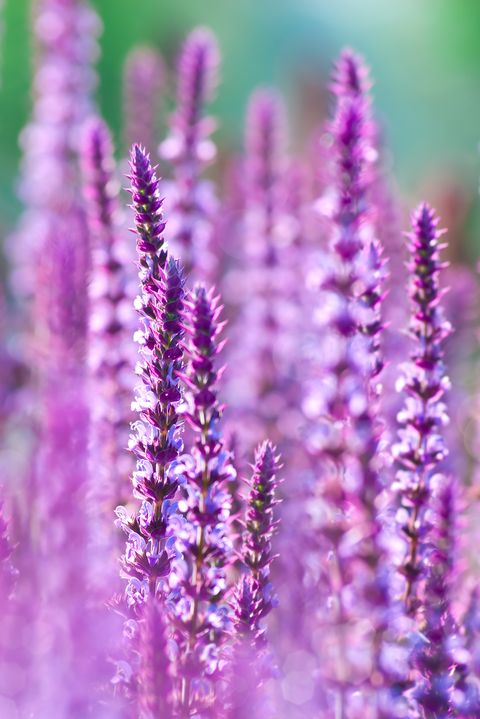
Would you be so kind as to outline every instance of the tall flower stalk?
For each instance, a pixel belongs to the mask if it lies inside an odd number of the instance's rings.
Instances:
[[[135,634],[144,642],[156,642],[154,637],[146,637],[149,626],[153,626],[148,613],[157,611],[151,603],[163,601],[169,592],[168,583],[172,560],[176,554],[174,538],[169,538],[169,527],[176,512],[176,496],[179,482],[178,457],[182,449],[182,420],[179,413],[179,404],[182,398],[178,375],[182,367],[182,345],[183,276],[179,264],[168,256],[163,233],[165,228],[158,181],[148,155],[136,144],[131,151],[131,182],[132,204],[135,214],[136,240],[139,262],[140,294],[134,302],[140,318],[140,327],[136,334],[140,356],[135,370],[140,380],[132,407],[138,414],[138,420],[132,424],[130,448],[136,459],[136,469],[132,476],[133,494],[141,503],[133,517],[123,508],[118,509],[119,520],[128,537],[123,562],[123,574],[127,580],[126,601]],[[140,680],[138,702],[142,707],[142,684]],[[138,667],[131,667],[132,672],[138,671]]]
[[[248,481],[249,492],[244,527],[241,558],[247,572],[238,580],[232,600],[234,631],[231,663],[229,667],[227,699],[229,719],[239,719],[243,717],[269,716],[267,710],[268,700],[264,690],[265,681],[273,676],[275,669],[275,662],[269,650],[264,621],[277,602],[270,578],[270,566],[273,560],[272,539],[279,525],[273,514],[277,502],[276,493],[279,483],[277,476],[280,465],[280,459],[271,441],[265,441],[257,448],[251,477]]]
[[[264,88],[254,92],[248,104],[245,129],[244,192],[244,203],[241,221],[243,264],[240,277],[248,277],[247,283],[240,282],[236,294],[239,310],[233,332],[229,361],[233,364],[241,364],[244,372],[230,378],[228,384],[228,400],[243,425],[241,434],[248,454],[252,451],[259,438],[272,437],[276,442],[280,433],[279,426],[286,402],[288,385],[287,376],[291,370],[291,357],[285,357],[286,338],[285,327],[291,314],[290,289],[292,281],[291,270],[295,262],[292,245],[294,224],[290,222],[285,210],[286,154],[285,150],[286,134],[285,110],[282,97],[272,89]]]
[[[37,57],[34,84],[32,118],[21,137],[23,157],[20,191],[26,209],[14,244],[15,291],[32,313],[24,325],[32,329],[23,346],[34,370],[29,395],[39,398],[34,407],[38,443],[32,463],[34,478],[28,492],[30,506],[35,505],[30,517],[35,559],[28,580],[37,582],[27,589],[38,601],[29,605],[39,607],[37,631],[31,630],[30,654],[34,664],[27,702],[34,704],[37,716],[85,714],[97,705],[95,686],[105,668],[101,660],[92,662],[101,633],[96,634],[87,591],[88,555],[77,548],[87,546],[86,502],[88,417],[85,389],[85,361],[87,337],[89,246],[77,167],[79,128],[92,107],[96,77],[92,65],[97,56],[98,17],[84,0],[38,0],[33,15]]]
[[[132,471],[131,457],[126,450],[129,425],[132,415],[130,408],[132,384],[129,368],[134,359],[134,345],[132,341],[134,312],[131,306],[134,294],[128,256],[120,224],[119,189],[110,131],[100,118],[90,118],[83,128],[81,155],[84,189],[92,254],[91,279],[89,285],[90,312],[88,361],[89,365],[89,396],[91,400],[90,454],[90,506],[92,541],[96,546],[94,556],[98,561],[92,561],[92,578],[95,584],[100,583],[111,592],[111,584],[115,571],[114,563],[105,562],[106,555],[114,551],[114,538],[111,531],[111,514],[117,503],[126,501],[129,475]]]
[[[201,178],[202,171],[215,158],[216,148],[210,137],[214,127],[213,119],[204,115],[206,106],[213,98],[216,89],[219,60],[219,51],[216,39],[208,29],[200,27],[192,31],[185,41],[179,60],[177,86],[177,106],[171,121],[170,134],[160,147],[161,156],[173,166],[173,180],[169,187],[169,202],[171,207],[168,231],[168,237],[174,252],[180,256],[188,273],[192,272],[200,279],[210,278],[214,273],[216,260],[211,251],[213,224],[217,204],[211,184]]]
[[[442,435],[442,428],[447,422],[446,409],[442,399],[449,385],[443,362],[443,344],[450,331],[450,324],[445,321],[441,307],[440,272],[445,267],[440,258],[442,230],[438,230],[438,220],[433,209],[423,202],[412,215],[412,232],[408,235],[410,242],[410,286],[411,308],[410,332],[414,345],[410,358],[398,387],[406,396],[403,409],[399,414],[399,442],[394,448],[397,470],[395,487],[399,503],[398,522],[405,539],[405,552],[398,569],[405,578],[404,601],[407,613],[414,616],[419,608],[419,587],[426,575],[425,560],[428,544],[429,525],[428,514],[432,489],[432,480],[447,452]]]
[[[426,580],[422,616],[419,623],[420,634],[412,650],[412,665],[421,674],[415,685],[413,693],[425,719],[446,719],[453,716],[469,718],[476,715],[480,707],[478,688],[469,680],[468,655],[465,651],[464,642],[452,611],[453,589],[455,585],[457,516],[454,485],[451,479],[437,477],[432,492],[431,513],[433,518],[430,544],[426,558],[428,576]]]
[[[331,252],[322,290],[330,310],[326,339],[329,343],[323,388],[325,423],[320,450],[319,481],[323,508],[321,526],[322,550],[330,558],[323,568],[329,588],[324,600],[328,608],[319,619],[325,626],[324,648],[334,659],[325,676],[326,687],[331,691],[337,717],[349,716],[352,681],[365,687],[365,701],[375,717],[382,717],[389,700],[383,695],[388,683],[388,674],[382,663],[382,648],[388,623],[389,602],[387,565],[384,551],[378,501],[384,489],[381,473],[381,427],[376,418],[377,395],[372,389],[372,382],[382,366],[380,343],[382,290],[381,253],[374,254],[373,271],[366,277],[363,257],[369,246],[366,241],[370,236],[368,194],[372,176],[372,123],[366,70],[361,60],[349,51],[344,51],[338,63],[333,85],[337,104],[331,131],[336,168],[336,201],[332,225]],[[348,636],[356,643],[358,653],[354,656],[349,650]],[[371,675],[376,677],[374,686],[369,686]],[[369,359],[369,351],[373,353],[373,365]],[[349,600],[352,595],[358,599],[356,603]]]
[[[226,639],[229,625],[229,613],[224,597],[227,586],[227,568],[232,559],[232,545],[227,531],[232,502],[228,484],[235,475],[230,456],[221,437],[219,424],[223,409],[218,398],[218,382],[222,371],[216,362],[224,343],[219,337],[224,323],[218,321],[221,309],[217,296],[198,285],[188,298],[184,320],[187,358],[186,368],[182,378],[186,387],[187,412],[185,416],[193,431],[194,444],[190,454],[185,457],[184,509],[188,528],[182,542],[185,564],[180,569],[180,598],[176,607],[179,627],[180,662],[182,675],[181,696],[181,716],[190,717],[206,708],[212,699],[202,687],[210,681],[214,686],[216,677],[221,667],[221,648]]]
[[[251,594],[250,628],[257,646],[261,647],[265,642],[262,620],[269,614],[276,601],[270,578],[270,567],[273,557],[272,540],[279,523],[273,517],[274,508],[278,501],[276,494],[279,483],[277,476],[280,466],[280,458],[271,442],[265,441],[256,450],[253,472],[249,482],[249,495],[243,539],[242,557],[251,577],[249,590],[243,589],[243,593]]]
[[[153,151],[158,142],[159,112],[163,99],[166,82],[166,71],[163,60],[159,52],[153,48],[140,46],[133,49],[126,58],[124,69],[124,126],[123,131],[126,148],[130,148],[135,143],[149,151]]]

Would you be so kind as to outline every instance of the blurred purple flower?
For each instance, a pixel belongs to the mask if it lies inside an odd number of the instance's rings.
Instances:
[[[217,204],[211,184],[201,178],[202,170],[215,158],[216,148],[210,137],[215,125],[212,118],[204,116],[205,107],[212,99],[216,89],[218,68],[220,58],[216,38],[207,28],[199,27],[192,31],[185,41],[179,60],[177,87],[177,108],[172,118],[170,134],[160,147],[160,155],[173,166],[173,180],[168,187],[170,214],[168,230],[168,238],[176,255],[180,256],[187,272],[203,279],[213,276],[216,259],[212,254],[213,218],[216,212]]]
[[[154,48],[146,46],[139,46],[130,51],[126,59],[124,67],[124,126],[123,130],[125,146],[129,148],[134,144],[144,147],[150,152],[156,147],[159,122],[159,111],[163,103],[166,86],[166,71],[163,59],[159,52]]]

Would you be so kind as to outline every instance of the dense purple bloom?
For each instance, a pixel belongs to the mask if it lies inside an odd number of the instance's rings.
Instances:
[[[176,110],[172,118],[170,135],[160,146],[161,156],[173,165],[173,179],[168,191],[170,211],[168,237],[174,252],[180,256],[188,272],[192,271],[201,278],[212,276],[216,259],[210,254],[213,229],[213,219],[216,209],[216,201],[210,184],[201,178],[202,169],[214,159],[216,150],[210,136],[214,126],[212,119],[205,116],[205,107],[212,99],[216,88],[219,57],[217,42],[213,34],[205,28],[199,27],[192,31],[185,41],[179,61]]]
[[[218,321],[221,308],[212,291],[207,292],[203,286],[196,286],[186,302],[185,322],[187,363],[182,379],[186,387],[186,418],[193,430],[194,445],[190,453],[183,458],[185,478],[184,497],[179,506],[187,519],[182,534],[183,561],[179,568],[179,596],[175,609],[179,627],[180,662],[183,679],[181,690],[182,716],[190,716],[205,709],[212,699],[206,688],[209,680],[213,682],[221,666],[221,651],[229,624],[229,610],[223,598],[227,587],[226,571],[232,557],[232,546],[227,532],[232,502],[228,484],[235,475],[229,454],[221,437],[219,424],[223,408],[218,399],[218,382],[222,371],[217,364],[217,357],[224,343],[219,337],[224,324]]]
[[[439,284],[439,273],[445,266],[440,259],[441,246],[439,239],[444,232],[437,229],[438,221],[432,208],[422,203],[412,217],[412,231],[409,235],[411,257],[409,267],[411,273],[410,288],[412,311],[410,326],[410,333],[415,344],[411,356],[398,387],[406,396],[403,409],[399,414],[399,442],[394,448],[398,468],[395,486],[399,501],[398,521],[405,537],[406,547],[400,569],[405,578],[404,602],[408,613],[414,615],[419,607],[419,584],[425,575],[425,555],[428,543],[429,525],[428,513],[432,479],[438,471],[438,466],[447,454],[441,432],[447,421],[446,410],[442,398],[449,385],[443,362],[443,342],[450,331],[450,325],[445,321],[440,304],[442,294]]]
[[[135,370],[140,380],[132,407],[140,417],[132,425],[130,448],[137,460],[136,469],[132,476],[133,494],[141,503],[134,516],[130,516],[124,507],[117,508],[119,522],[128,536],[123,562],[123,574],[127,580],[126,603],[133,622],[140,624],[137,630],[148,644],[145,634],[151,621],[145,603],[159,601],[168,591],[168,578],[176,551],[174,537],[169,537],[168,528],[176,509],[175,497],[179,481],[178,457],[182,447],[181,433],[182,422],[179,412],[179,403],[182,397],[178,377],[182,364],[182,346],[183,275],[179,264],[168,256],[163,234],[164,224],[157,179],[148,157],[136,144],[131,152],[131,192],[135,217],[141,293],[134,302],[140,318],[140,328],[136,334],[140,357]]]
[[[162,103],[166,82],[166,72],[163,60],[159,52],[153,48],[140,46],[133,49],[126,58],[124,69],[124,138],[126,147],[130,148],[134,142],[152,152],[156,145],[159,121],[159,110]]]

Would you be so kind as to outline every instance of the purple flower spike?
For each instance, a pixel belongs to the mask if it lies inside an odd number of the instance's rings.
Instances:
[[[273,91],[266,89],[255,92],[250,101],[248,109],[246,131],[246,146],[247,158],[246,171],[248,180],[246,185],[247,195],[247,215],[248,234],[247,241],[250,245],[250,250],[260,256],[265,266],[277,262],[277,243],[279,239],[279,214],[282,209],[283,178],[286,169],[285,156],[285,110],[280,96]]]
[[[199,27],[192,31],[186,40],[180,58],[178,72],[178,84],[177,109],[173,122],[173,130],[177,132],[178,154],[186,158],[203,161],[211,159],[210,152],[203,144],[211,126],[209,122],[205,122],[203,116],[205,105],[211,101],[215,92],[218,80],[219,51],[216,39],[212,32],[205,28]]]
[[[272,552],[272,539],[277,529],[278,522],[274,520],[273,511],[277,503],[276,492],[279,482],[277,475],[280,466],[280,458],[271,442],[266,441],[256,449],[253,473],[248,483],[250,489],[246,517],[242,552],[244,564],[250,569],[252,581],[249,589],[252,595],[253,609],[250,614],[251,628],[256,642],[260,645],[264,643],[264,631],[261,625],[261,620],[268,615],[276,601],[270,580],[270,565],[274,556]]]
[[[92,524],[96,545],[101,544],[106,550],[115,551],[111,527],[111,512],[118,503],[126,501],[129,475],[132,470],[131,456],[125,451],[128,439],[128,430],[132,414],[130,409],[132,388],[128,369],[134,360],[132,336],[134,313],[131,307],[131,299],[134,295],[129,269],[130,259],[126,255],[119,225],[119,184],[115,175],[116,170],[110,133],[104,122],[98,118],[90,118],[83,128],[81,155],[85,196],[92,251],[91,280],[89,286],[90,309],[89,344],[88,356],[91,375],[92,420],[91,427],[91,465],[94,469],[90,489],[90,504],[95,519]],[[99,557],[99,562],[92,561],[95,583],[102,579],[111,594],[112,577],[106,572],[103,553],[96,551],[94,555]],[[116,570],[112,562],[112,574]]]
[[[275,661],[268,648],[263,621],[277,602],[270,579],[270,566],[274,557],[271,542],[278,525],[272,514],[278,501],[275,496],[279,481],[276,476],[280,466],[280,458],[271,442],[265,441],[256,450],[252,476],[248,482],[249,490],[248,504],[244,527],[241,557],[249,573],[238,581],[231,603],[234,616],[234,632],[232,653],[227,682],[227,703],[230,712],[228,716],[234,719],[246,716],[247,705],[238,684],[238,671],[242,671],[242,687],[249,692],[251,710],[254,716],[265,714],[259,710],[266,698],[262,688],[265,682],[274,672]]]
[[[418,586],[425,574],[424,561],[428,543],[429,523],[427,514],[433,476],[438,472],[438,466],[447,454],[441,432],[447,422],[446,409],[442,399],[449,385],[443,362],[443,342],[450,332],[450,324],[445,321],[440,303],[442,295],[439,283],[439,274],[446,265],[439,260],[442,246],[438,240],[444,232],[437,229],[438,221],[432,208],[422,203],[412,216],[412,231],[409,235],[411,257],[409,267],[411,274],[410,292],[412,307],[410,333],[415,344],[409,363],[405,366],[404,375],[398,386],[399,391],[405,392],[406,398],[403,410],[398,414],[399,430],[399,441],[394,450],[398,468],[395,485],[400,506],[398,520],[406,539],[406,551],[400,569],[405,578],[405,602],[407,613],[414,615],[418,608]]]
[[[129,178],[131,182],[132,208],[134,210],[137,238],[137,250],[140,256],[140,268],[145,270],[145,277],[141,273],[142,284],[146,284],[146,291],[150,294],[153,290],[155,273],[164,268],[167,255],[164,246],[165,241],[163,235],[166,224],[163,219],[162,210],[162,201],[159,191],[159,182],[146,151],[138,145],[134,145],[131,151],[131,174]],[[153,262],[153,267],[149,270],[149,260]],[[148,273],[152,276],[152,281],[148,281]]]
[[[176,555],[175,542],[168,534],[169,524],[175,520],[177,507],[175,500],[179,482],[178,457],[182,447],[181,433],[182,423],[179,413],[179,403],[182,397],[178,376],[182,366],[182,334],[181,315],[183,308],[183,276],[179,264],[167,255],[163,234],[164,225],[157,179],[148,157],[137,145],[132,149],[131,174],[132,195],[135,214],[139,261],[140,293],[135,302],[141,325],[136,334],[140,357],[135,371],[141,381],[132,406],[140,418],[132,424],[130,448],[137,460],[136,469],[132,476],[133,496],[142,502],[133,518],[122,506],[117,509],[120,524],[128,536],[126,550],[122,559],[124,575],[127,580],[126,599],[133,622],[142,622],[142,612],[146,602],[160,600],[167,592],[172,559]]]
[[[365,702],[375,708],[375,716],[382,716],[383,707],[394,704],[388,693],[391,680],[390,671],[385,665],[387,633],[390,620],[389,574],[383,526],[379,514],[385,488],[383,481],[382,425],[379,419],[379,387],[373,385],[383,366],[381,341],[383,326],[382,315],[384,264],[380,243],[372,234],[368,198],[371,187],[373,152],[371,130],[370,98],[364,93],[369,84],[360,60],[343,55],[339,65],[348,60],[345,77],[361,77],[362,81],[338,81],[336,111],[331,128],[336,175],[335,184],[335,202],[332,214],[330,253],[322,285],[326,311],[324,376],[321,391],[323,423],[319,423],[318,445],[320,461],[318,465],[320,502],[319,518],[322,567],[317,589],[324,608],[320,616],[322,651],[337,659],[321,667],[326,703],[338,704],[348,716],[355,701],[352,686],[362,685]],[[367,665],[375,676],[375,685],[371,687],[364,673]],[[350,652],[345,638],[347,630],[356,655]]]
[[[185,322],[187,363],[183,379],[186,389],[187,412],[186,417],[194,432],[195,442],[192,452],[184,457],[185,499],[179,506],[184,509],[187,524],[184,530],[183,548],[185,564],[180,570],[180,598],[176,606],[180,630],[180,659],[183,675],[181,694],[182,717],[207,708],[212,698],[210,692],[206,695],[198,690],[202,685],[207,686],[213,681],[220,667],[221,647],[227,637],[226,631],[229,625],[229,610],[223,599],[226,588],[226,570],[232,558],[232,547],[227,531],[231,508],[230,482],[235,475],[230,456],[220,435],[219,426],[222,410],[217,394],[221,371],[217,365],[217,357],[224,343],[219,337],[224,324],[219,321],[221,306],[212,291],[207,292],[203,286],[196,286],[186,302]]]
[[[420,632],[412,652],[412,664],[421,675],[415,686],[413,694],[422,711],[422,717],[440,719],[456,716],[467,718],[477,716],[480,708],[478,689],[469,679],[468,658],[460,632],[452,613],[452,593],[455,586],[456,546],[455,542],[457,514],[453,482],[449,479],[436,479],[440,486],[434,489],[431,543],[426,554],[427,573]]]
[[[169,657],[166,627],[165,620],[166,610],[163,604],[150,598],[143,607],[138,624],[138,641],[139,667],[137,680],[138,686],[138,711],[141,719],[156,719],[160,717],[164,719],[173,719],[172,707],[173,695],[172,665]]]
[[[331,87],[332,92],[340,99],[347,98],[364,97],[370,90],[372,85],[369,74],[369,69],[365,64],[362,57],[349,48],[343,50],[335,67]]]
[[[135,143],[152,151],[157,143],[158,121],[159,111],[166,82],[166,72],[163,59],[158,51],[149,47],[136,47],[127,56],[124,69],[124,134],[125,144],[128,148]]]
[[[180,256],[187,271],[193,271],[203,279],[212,275],[216,260],[212,255],[213,225],[217,204],[211,184],[201,179],[202,169],[215,158],[216,147],[209,137],[215,126],[211,118],[205,116],[205,107],[213,98],[217,83],[219,52],[215,36],[206,28],[201,27],[194,30],[186,40],[179,60],[178,77],[177,108],[172,118],[170,134],[160,147],[161,157],[173,165],[173,179],[168,194],[172,209],[169,221],[168,236],[176,253]]]

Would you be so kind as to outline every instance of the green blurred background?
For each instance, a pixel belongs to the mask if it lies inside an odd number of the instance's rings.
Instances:
[[[365,55],[372,69],[376,108],[392,158],[392,168],[407,199],[417,201],[421,193],[444,194],[443,202],[464,203],[468,255],[476,254],[477,177],[479,173],[480,105],[480,0],[228,0],[92,0],[104,24],[101,46],[99,102],[103,113],[117,134],[121,126],[121,68],[128,48],[142,41],[158,46],[171,65],[182,36],[197,23],[208,24],[218,35],[223,55],[222,84],[215,110],[220,120],[219,142],[226,146],[239,146],[246,98],[256,84],[277,83],[288,95],[292,118],[297,127],[294,146],[306,145],[298,99],[322,113],[322,95],[331,62],[343,45],[351,45]],[[14,189],[19,157],[17,138],[29,115],[29,80],[31,71],[30,0],[5,0],[4,17],[0,129],[0,209],[3,225],[10,225],[19,211]]]

